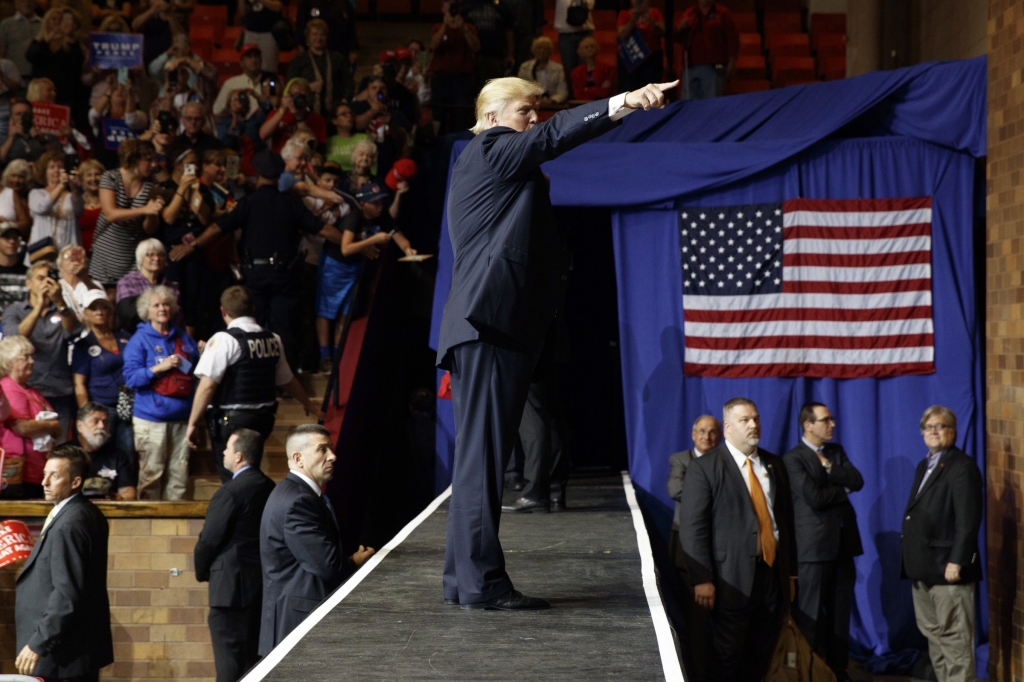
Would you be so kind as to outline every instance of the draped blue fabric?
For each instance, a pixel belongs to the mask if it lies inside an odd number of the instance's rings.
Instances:
[[[544,166],[551,179],[552,201],[559,205],[619,207],[654,204],[728,185],[781,162],[835,135],[850,136],[851,127],[857,136],[908,136],[981,157],[986,153],[986,60],[983,56],[972,60],[930,63],[894,71],[875,72],[855,78],[710,100],[676,102],[662,110],[629,115],[620,127]]]
[[[700,413],[719,414],[723,403],[740,394],[756,401],[762,417],[762,446],[780,455],[799,441],[797,414],[802,403],[814,399],[828,404],[839,420],[836,436],[864,475],[865,489],[852,495],[867,553],[856,561],[858,579],[851,635],[863,655],[880,654],[922,644],[914,622],[909,582],[899,580],[900,527],[916,464],[926,453],[917,424],[924,408],[937,403],[950,407],[959,416],[957,444],[985,469],[981,332],[977,318],[974,240],[976,160],[986,149],[986,67],[983,59],[931,64],[845,80],[712,100],[676,103],[662,111],[631,114],[622,126],[546,165],[554,201],[558,205],[612,207],[623,388],[630,472],[634,482],[670,509],[666,488],[669,454],[690,446],[690,425]],[[925,197],[933,197],[932,268],[936,371],[933,375],[847,380],[798,378],[732,379],[685,377],[682,292],[677,211],[685,206],[720,206],[781,201],[799,197],[818,199]],[[450,283],[451,249],[443,223],[433,322],[433,343]],[[438,403],[438,465],[449,468],[454,444],[450,404]],[[980,631],[988,631],[984,582],[978,593]],[[454,147],[453,161],[466,143]]]

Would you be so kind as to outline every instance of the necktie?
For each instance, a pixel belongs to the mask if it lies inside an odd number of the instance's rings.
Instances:
[[[338,528],[338,524],[336,515],[332,504],[329,498],[326,493],[322,493],[320,497],[325,504],[330,514],[331,519],[336,529]]]
[[[748,478],[750,485],[750,492],[754,510],[758,520],[760,541],[764,562],[770,566],[774,564],[776,552],[776,545],[772,523],[763,489],[756,476],[750,458],[746,458],[746,463],[748,470]]]
[[[52,522],[54,518],[56,509],[56,504],[50,511],[45,519],[44,524],[41,531],[41,534],[45,533],[45,532],[48,527]]]

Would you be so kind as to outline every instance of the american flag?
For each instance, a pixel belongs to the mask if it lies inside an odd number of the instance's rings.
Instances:
[[[724,377],[783,377],[798,376],[839,378],[884,377],[935,372],[931,282],[931,197],[889,199],[829,200],[796,199],[774,204],[686,208],[679,212],[685,343],[685,374]]]

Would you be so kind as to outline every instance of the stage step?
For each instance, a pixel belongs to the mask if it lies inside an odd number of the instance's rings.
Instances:
[[[274,428],[264,447],[264,455],[261,468],[273,481],[280,481],[287,475],[288,471],[285,449],[285,443],[288,433],[296,426],[303,424],[314,423],[314,419],[306,414],[302,404],[290,397],[281,397],[279,401]],[[209,447],[209,441],[207,438],[204,447],[191,454],[189,465],[189,485],[192,500],[209,500],[221,485]],[[320,373],[305,373],[296,375],[307,394],[318,406],[322,401],[328,382],[328,376]]]

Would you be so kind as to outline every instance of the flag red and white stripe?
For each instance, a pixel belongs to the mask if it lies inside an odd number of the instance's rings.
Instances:
[[[684,288],[685,373],[689,375],[729,377],[801,376],[843,378],[884,377],[935,372],[931,282],[931,197],[891,199],[831,200],[796,199],[782,202],[782,252],[781,277],[774,279],[774,290],[756,289],[746,294],[728,295],[728,289],[698,293]],[[718,277],[734,277],[725,270]]]

